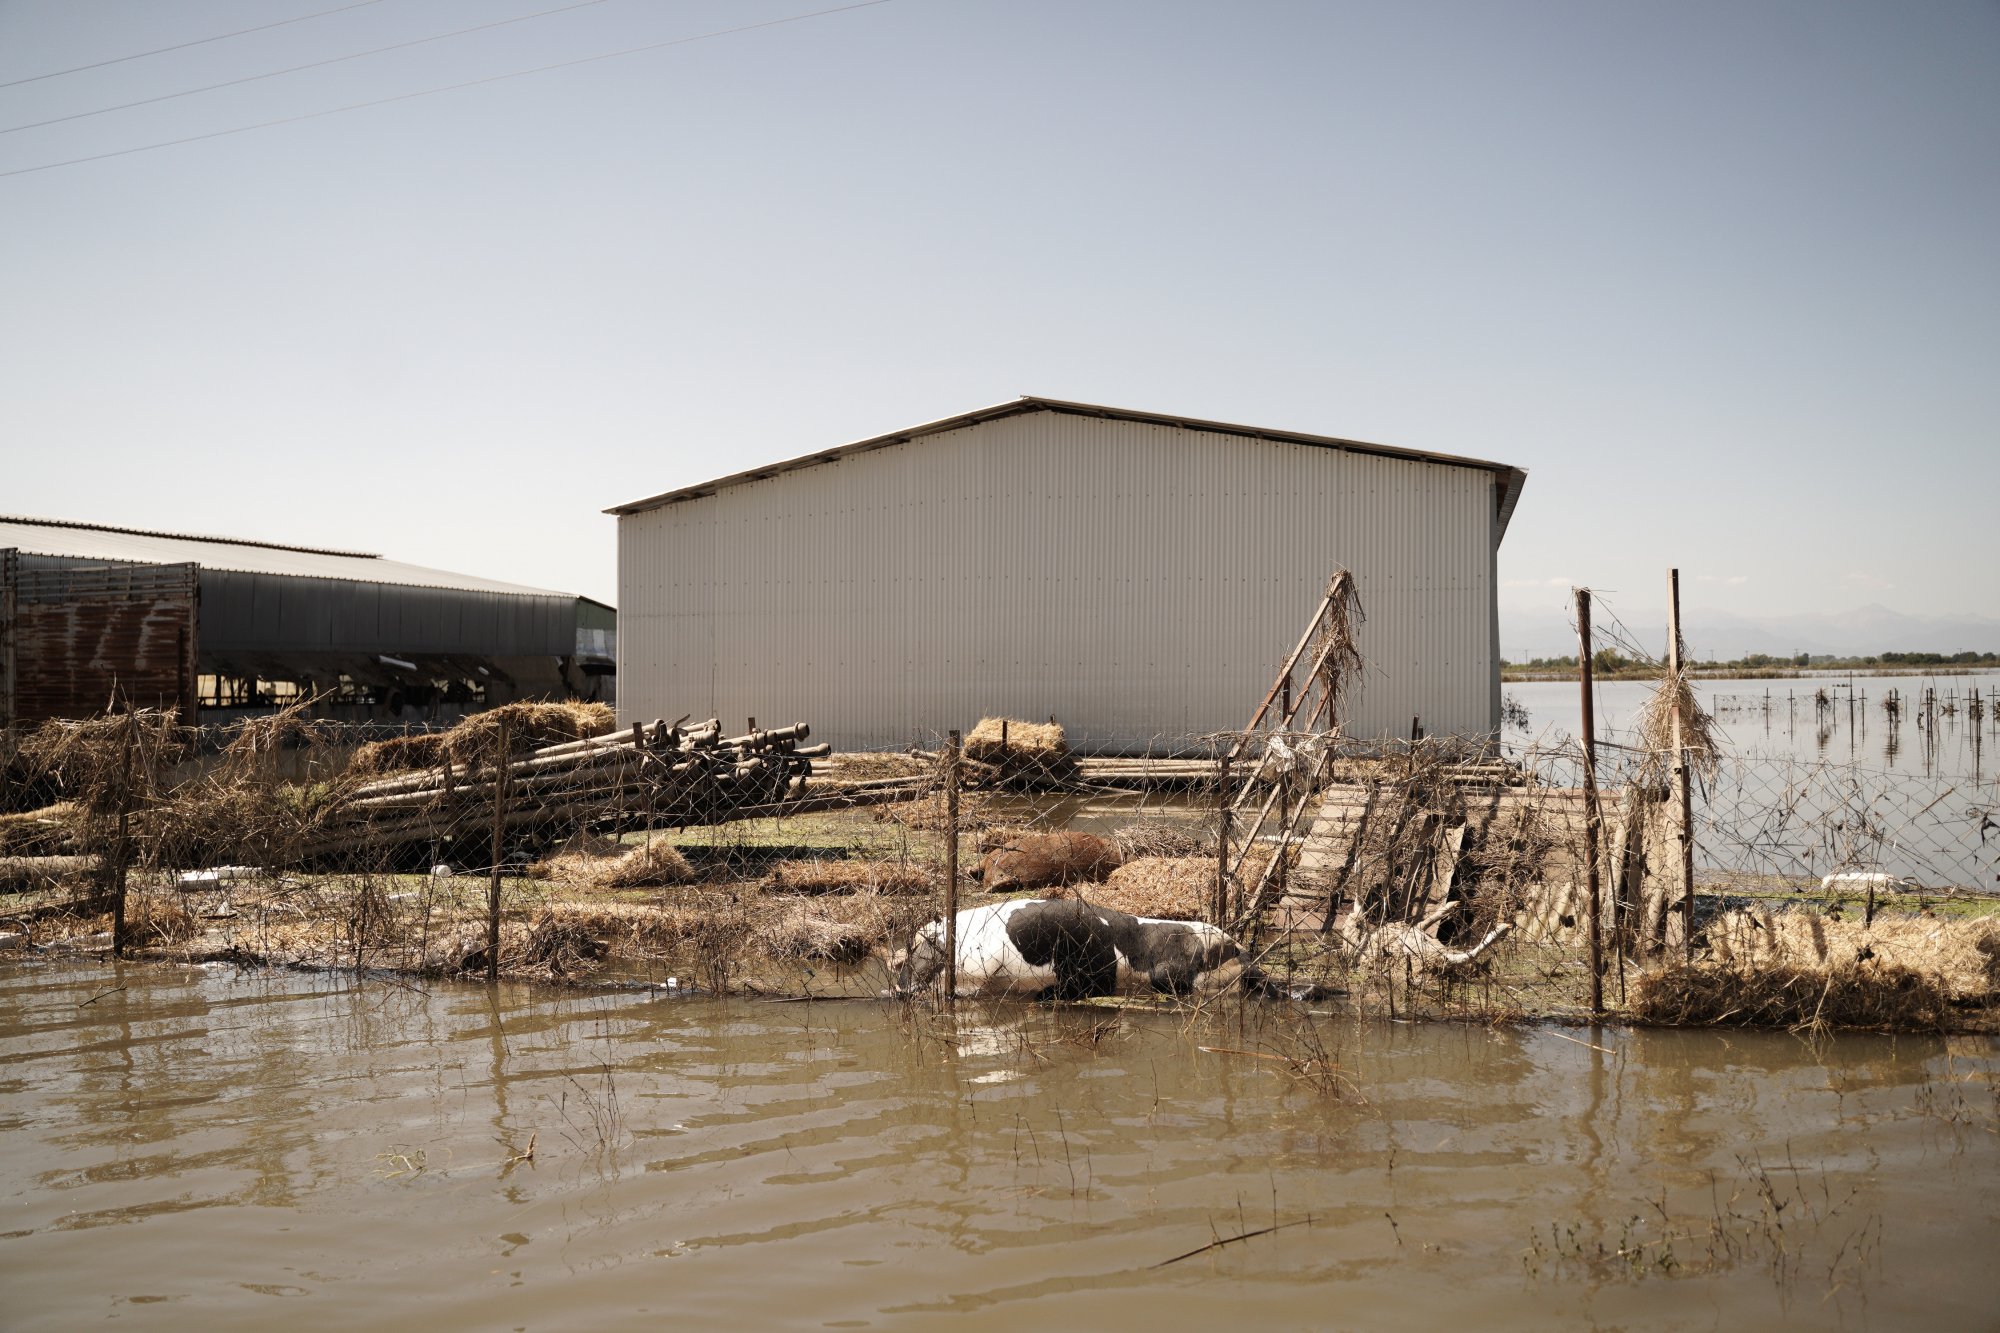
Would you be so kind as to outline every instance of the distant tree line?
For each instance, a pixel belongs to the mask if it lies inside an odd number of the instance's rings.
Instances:
[[[1955,653],[1893,651],[1864,656],[1798,653],[1786,656],[1757,653],[1733,659],[1709,659],[1692,662],[1693,670],[1706,673],[1729,674],[1805,670],[1851,670],[1920,667],[2000,667],[2000,653],[1964,651]],[[1606,678],[1651,675],[1658,667],[1636,661],[1608,647],[1592,654],[1593,675]],[[1535,658],[1519,663],[1502,658],[1501,666],[1504,673],[1523,675],[1543,673],[1573,675],[1578,667],[1575,655]]]

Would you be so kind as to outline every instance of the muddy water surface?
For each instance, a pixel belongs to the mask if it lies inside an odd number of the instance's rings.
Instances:
[[[1845,1037],[1816,1049],[1786,1036],[1412,1026],[1253,1005],[1193,1015],[1036,1008],[966,1009],[954,1020],[867,1001],[784,1004],[625,992],[606,996],[214,969],[176,970],[81,961],[0,966],[0,1273],[7,1328],[66,1329],[112,1319],[145,1327],[798,1328],[1991,1328],[2000,1317],[1990,1263],[2000,1232],[2000,1117],[1991,1040]]]

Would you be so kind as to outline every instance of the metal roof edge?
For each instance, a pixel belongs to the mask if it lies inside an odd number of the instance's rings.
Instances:
[[[109,533],[180,541],[201,542],[347,558],[374,560],[384,559],[383,554],[321,547],[313,547],[253,539],[137,528],[119,525],[93,523],[41,516],[0,514],[0,523],[14,523],[23,525]]]
[[[0,542],[16,545],[5,536],[5,524],[51,531],[94,532],[117,538],[137,538],[143,543],[190,543],[196,546],[248,548],[327,560],[356,562],[350,567],[284,569],[250,562],[239,551],[152,549],[121,554],[86,554],[52,541],[47,547],[18,547],[22,555],[89,566],[193,564],[205,573],[293,580],[433,589],[438,591],[553,599],[574,599],[582,595],[573,591],[538,587],[419,565],[378,555],[217,537],[191,536],[111,525],[17,516],[0,516]],[[279,562],[311,566],[311,561],[290,562],[274,557]]]
[[[1334,437],[1025,395],[1019,398],[769,464],[607,508],[602,513],[622,517],[713,494],[721,489],[986,421],[1041,411],[1093,416],[1288,443],[1347,450],[1353,452],[1490,471],[1506,477],[1526,477],[1520,469],[1492,461]],[[1519,495],[1519,480],[1510,483],[1513,495]]]
[[[1495,531],[1495,545],[1496,549],[1505,536],[1527,479],[1527,470],[1518,468],[1507,468],[1498,480],[1499,493]]]

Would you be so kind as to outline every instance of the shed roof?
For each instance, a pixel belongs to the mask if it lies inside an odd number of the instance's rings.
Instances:
[[[724,488],[989,421],[1037,412],[1056,412],[1138,422],[1262,440],[1347,450],[1353,452],[1484,470],[1495,474],[1499,484],[1498,531],[1503,535],[1525,482],[1526,471],[1509,465],[1473,458],[1390,446],[1333,437],[1025,395],[1017,399],[770,464],[619,505],[603,511],[615,515],[629,515],[713,494]]]
[[[194,563],[206,569],[286,576],[545,597],[568,597],[572,594],[432,569],[387,559],[377,554],[288,545],[245,539],[160,532],[47,518],[0,515],[0,549],[12,547],[28,554],[68,559],[156,564]]]

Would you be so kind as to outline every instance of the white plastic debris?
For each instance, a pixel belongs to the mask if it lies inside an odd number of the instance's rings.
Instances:
[[[431,866],[430,875],[435,878],[449,878],[455,876],[456,872],[453,866],[446,863],[438,863]]]
[[[266,872],[258,867],[228,865],[181,873],[177,878],[177,885],[184,890],[208,888],[230,881],[260,877]]]
[[[1889,894],[1916,890],[1921,887],[1917,879],[1907,876],[1898,877],[1881,872],[1848,871],[1829,874],[1822,878],[1822,890],[1830,892],[1838,888],[1861,890],[1872,888],[1878,893]]]

